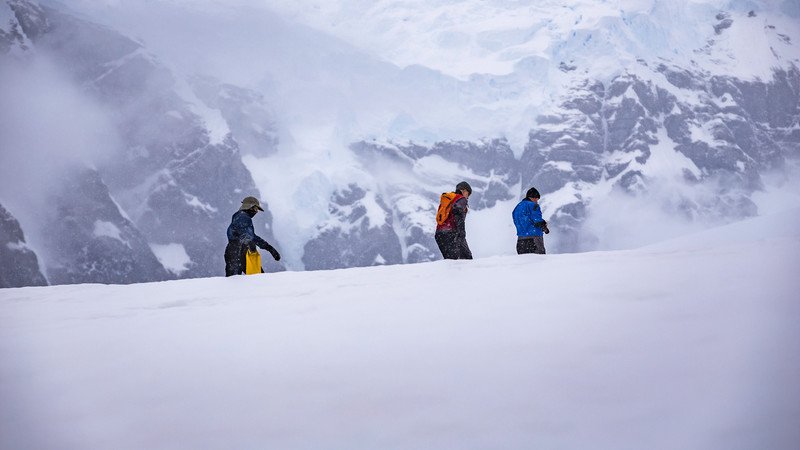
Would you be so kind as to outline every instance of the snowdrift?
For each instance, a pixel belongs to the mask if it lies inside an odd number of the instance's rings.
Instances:
[[[561,255],[498,256],[483,259],[313,272],[288,272],[245,277],[196,279],[124,286],[80,285],[0,290],[0,449],[215,449],[248,448],[299,449],[528,449],[532,448],[599,449],[790,449],[800,445],[800,280],[800,211],[790,211],[635,250]]]

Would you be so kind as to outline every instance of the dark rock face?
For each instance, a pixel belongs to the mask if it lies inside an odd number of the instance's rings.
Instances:
[[[23,31],[21,25],[15,15],[11,5],[15,2],[7,3],[0,3],[0,17],[10,16],[10,20],[6,23],[0,23],[0,54],[19,51],[23,52],[29,50],[29,41]]]
[[[733,23],[733,19],[731,19],[727,13],[720,13],[715,17],[719,22],[713,26],[714,30],[717,35],[721,34],[725,29],[730,28]]]
[[[512,151],[505,139],[496,139],[489,141],[476,143],[455,141],[436,143],[425,156],[437,155],[447,160],[469,169],[473,173],[465,176],[465,181],[469,182],[473,189],[473,193],[469,200],[472,207],[480,209],[493,207],[497,201],[511,199],[508,187],[515,183],[518,177],[518,168]]]
[[[800,70],[795,68],[789,71],[782,70],[774,72],[774,77],[769,83],[738,80],[730,77],[712,77],[711,82],[711,92],[725,103],[719,112],[736,116],[724,123],[731,128],[732,139],[764,168],[781,167],[786,157],[800,157],[800,131],[796,127],[800,120]]]
[[[277,136],[275,119],[262,94],[251,90],[224,83],[209,77],[197,77],[190,79],[193,90],[202,101],[210,107],[218,109],[230,128],[242,153],[247,153],[262,157],[276,153],[279,140]]]
[[[49,280],[54,284],[93,283],[129,283],[166,280],[172,277],[158,261],[139,230],[121,214],[97,172],[88,170],[76,173],[66,181],[60,194],[54,198],[54,216],[42,224],[47,245],[48,259],[46,263]]]
[[[27,246],[24,234],[17,220],[0,204],[0,269],[0,288],[31,286],[42,286],[48,284],[40,269],[38,259],[35,253]]]
[[[356,184],[351,184],[346,188],[336,192],[330,202],[330,212],[333,218],[330,223],[323,225],[318,236],[305,244],[303,261],[307,270],[328,269],[401,263],[402,259],[400,244],[392,226],[393,219],[390,210],[381,197],[371,192],[367,192]]]
[[[137,229],[121,213],[109,195],[107,188],[95,171],[86,169],[77,171],[59,181],[57,193],[49,196],[48,207],[37,214],[42,220],[34,226],[41,237],[43,262],[50,280],[53,284],[91,282],[112,283],[125,283],[162,280],[171,278],[159,262]]]

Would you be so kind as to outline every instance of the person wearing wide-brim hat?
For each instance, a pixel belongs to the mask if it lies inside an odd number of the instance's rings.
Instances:
[[[249,196],[242,200],[242,205],[238,211],[233,214],[231,222],[227,230],[228,243],[225,250],[226,276],[238,275],[245,272],[245,260],[247,250],[256,251],[256,246],[269,252],[275,260],[279,261],[281,257],[277,250],[266,241],[255,234],[252,219],[259,211],[264,211],[257,198]]]

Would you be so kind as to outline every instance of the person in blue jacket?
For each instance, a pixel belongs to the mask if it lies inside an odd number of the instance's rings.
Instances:
[[[549,234],[547,223],[542,216],[541,209],[538,203],[540,196],[538,190],[532,187],[527,192],[525,198],[513,209],[512,216],[517,232],[518,239],[516,248],[518,254],[525,254],[529,253],[542,254],[546,253],[544,245],[543,234]]]
[[[256,197],[248,196],[242,201],[242,205],[238,211],[233,214],[231,222],[227,230],[228,243],[225,250],[226,276],[238,275],[245,272],[245,259],[247,250],[256,251],[256,246],[268,251],[277,262],[281,257],[277,250],[266,241],[255,234],[252,219],[259,210],[264,211]]]

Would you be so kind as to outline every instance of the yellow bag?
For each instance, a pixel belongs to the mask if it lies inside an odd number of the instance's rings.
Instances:
[[[246,261],[245,274],[249,275],[252,274],[258,274],[262,273],[261,258],[261,254],[257,251],[253,252],[248,249],[246,253]]]

